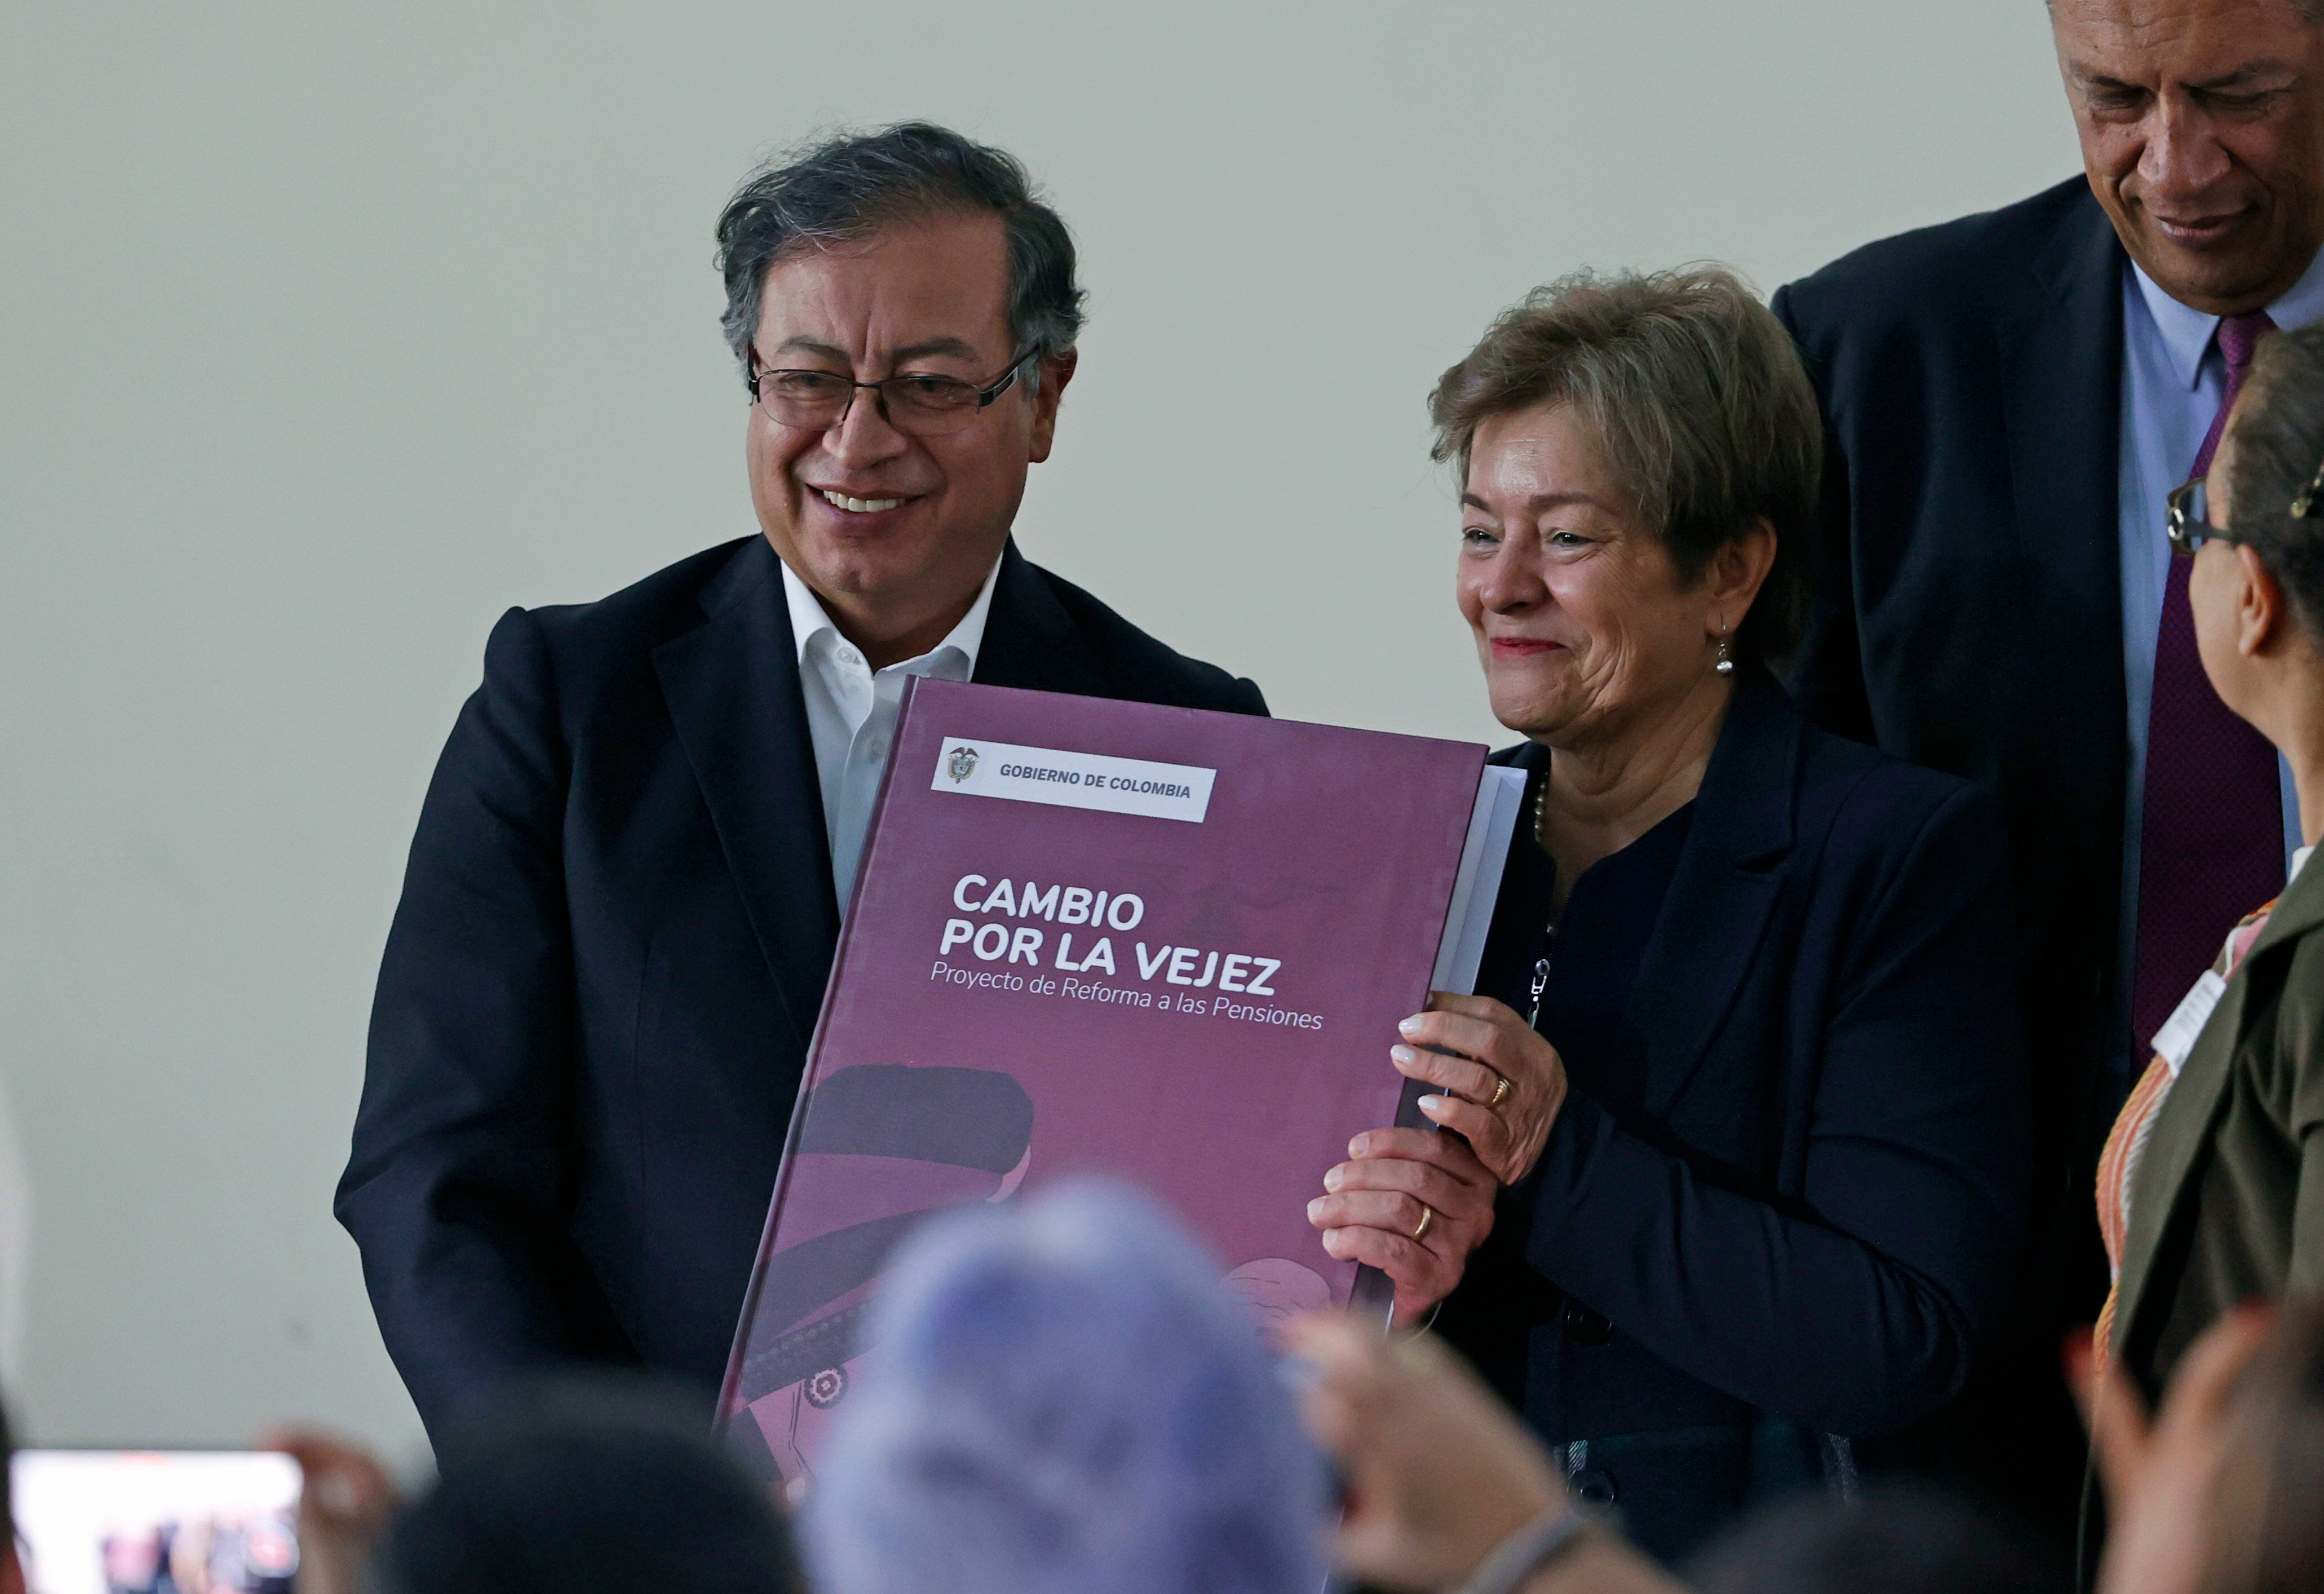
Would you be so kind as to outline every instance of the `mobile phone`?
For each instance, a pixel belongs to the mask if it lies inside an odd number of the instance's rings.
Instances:
[[[28,1449],[14,1454],[10,1477],[17,1543],[30,1594],[289,1594],[299,1559],[295,1524],[301,1479],[296,1461],[283,1454],[265,1451]]]

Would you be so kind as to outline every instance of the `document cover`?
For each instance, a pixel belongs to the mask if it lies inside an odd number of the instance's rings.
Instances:
[[[1227,1284],[1266,1316],[1350,1301],[1359,1268],[1327,1256],[1304,1210],[1355,1133],[1396,1121],[1406,1091],[1386,1055],[1399,1021],[1437,988],[1471,989],[1523,784],[1513,771],[1486,768],[1481,746],[1260,718],[918,679],[909,688],[812,1049],[719,1407],[738,1451],[788,1480],[809,1475],[819,1435],[878,1359],[862,1328],[880,1267],[898,1240],[931,1214],[962,1203],[993,1202],[1061,1175],[1099,1174],[1132,1181],[1170,1204],[1220,1258]]]

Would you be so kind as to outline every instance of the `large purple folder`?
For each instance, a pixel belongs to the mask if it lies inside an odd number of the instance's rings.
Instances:
[[[813,1046],[719,1407],[739,1448],[790,1480],[810,1473],[820,1436],[878,1357],[864,1337],[864,1308],[892,1247],[933,1212],[1000,1200],[1063,1175],[1100,1173],[1136,1182],[1168,1202],[1209,1245],[1231,1285],[1264,1315],[1350,1301],[1359,1269],[1327,1256],[1304,1210],[1354,1133],[1396,1120],[1406,1092],[1386,1056],[1398,1019],[1421,1008],[1432,985],[1470,988],[1518,788],[1473,745],[1266,719],[932,681],[912,682]]]

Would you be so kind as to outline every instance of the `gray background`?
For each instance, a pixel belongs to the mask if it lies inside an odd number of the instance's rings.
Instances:
[[[51,1441],[240,1441],[270,1417],[320,1417],[410,1454],[419,1430],[370,1320],[353,1248],[327,1211],[359,1083],[368,996],[422,788],[500,610],[600,596],[684,554],[752,530],[741,465],[745,401],[717,334],[710,224],[752,159],[822,125],[927,115],[1007,145],[1047,183],[1083,246],[1092,317],[1053,462],[1036,471],[1019,530],[1025,549],[1186,650],[1258,677],[1281,714],[1478,739],[1493,735],[1450,587],[1456,524],[1446,475],[1426,463],[1424,394],[1501,305],[1571,267],[1727,260],[1768,289],[1875,236],[2013,200],[2079,169],[2040,6],[2031,0],[1416,4],[695,5],[403,3],[383,7],[0,3],[0,1070],[29,1175],[34,1223],[27,1331],[3,1367],[31,1433]]]

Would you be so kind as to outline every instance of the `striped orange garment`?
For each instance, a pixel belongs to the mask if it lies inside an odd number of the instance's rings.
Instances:
[[[2098,1218],[2110,1267],[2110,1289],[2094,1331],[2093,1347],[2102,1367],[2108,1351],[2136,1171],[2157,1116],[2178,1074],[2170,1060],[2157,1051],[2122,1108],[2106,1142],[2096,1174]],[[2262,932],[2276,903],[2273,900],[2242,920],[2229,935],[2210,972],[2224,981],[2229,978]]]

